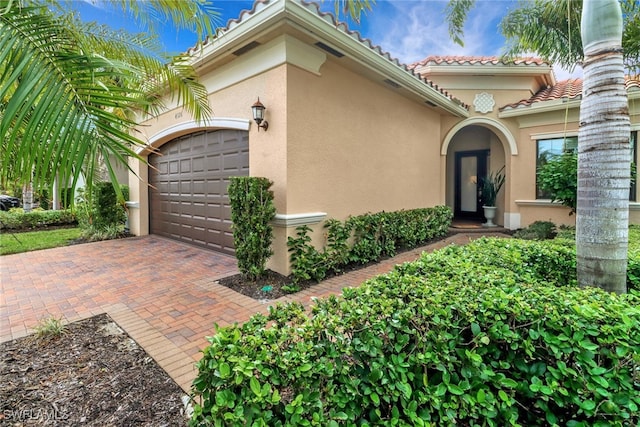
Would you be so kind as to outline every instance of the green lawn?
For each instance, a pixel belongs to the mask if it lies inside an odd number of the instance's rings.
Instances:
[[[70,241],[79,238],[82,232],[80,228],[77,227],[73,228],[67,228],[59,229],[17,233],[3,232],[0,236],[0,255],[4,255],[51,248],[68,245]]]

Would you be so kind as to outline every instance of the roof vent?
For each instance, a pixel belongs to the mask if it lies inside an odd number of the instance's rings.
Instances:
[[[385,79],[384,82],[388,85],[396,89],[400,88],[401,86],[397,83],[389,79]]]
[[[344,56],[344,54],[340,52],[321,42],[318,42],[314,45],[337,57],[340,58]]]
[[[239,56],[243,54],[244,54],[260,45],[260,43],[256,41],[253,41],[233,52],[234,55]]]

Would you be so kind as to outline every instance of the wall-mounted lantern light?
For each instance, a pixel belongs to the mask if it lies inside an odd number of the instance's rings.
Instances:
[[[253,115],[254,120],[258,126],[258,132],[261,127],[267,132],[268,126],[268,121],[264,120],[264,116],[265,106],[260,102],[259,98],[251,107]]]

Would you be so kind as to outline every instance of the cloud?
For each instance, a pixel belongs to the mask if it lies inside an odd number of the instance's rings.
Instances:
[[[445,16],[446,1],[380,1],[366,18],[369,22],[367,32],[369,38],[403,62],[411,63],[430,55],[498,55],[504,43],[504,39],[499,32],[498,25],[510,2],[494,0],[488,1],[479,1],[469,15],[464,31],[465,46],[456,45],[450,38]]]
[[[554,65],[553,70],[557,81],[560,81],[572,78],[583,78],[583,70],[580,66],[576,65],[573,70],[569,70],[562,67],[558,65]]]

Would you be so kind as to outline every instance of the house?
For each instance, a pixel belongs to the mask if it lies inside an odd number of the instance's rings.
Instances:
[[[322,245],[322,221],[329,218],[345,219],[348,215],[448,204],[458,217],[481,218],[477,179],[505,165],[506,183],[498,201],[497,223],[514,230],[539,219],[571,224],[574,220],[567,209],[551,202],[536,189],[536,163],[541,156],[562,151],[566,136],[569,143],[577,136],[581,80],[556,81],[551,64],[531,57],[507,64],[494,57],[428,57],[415,64],[405,65],[319,9],[317,5],[299,0],[261,0],[200,47],[189,52],[207,90],[214,115],[207,123],[198,124],[174,104],[165,113],[141,123],[139,130],[149,146],[139,152],[150,163],[132,162],[131,167],[140,176],[130,175],[130,229],[135,235],[158,234],[223,252],[234,253],[226,191],[230,175],[264,176],[272,180],[276,207],[274,253],[268,268],[285,274],[289,272],[287,237],[295,235],[295,227],[306,223],[314,229],[314,243]],[[630,81],[628,91],[634,141],[640,129],[640,84]],[[259,99],[266,107],[267,129],[253,123],[250,107]],[[630,200],[632,222],[640,222],[636,190]]]

